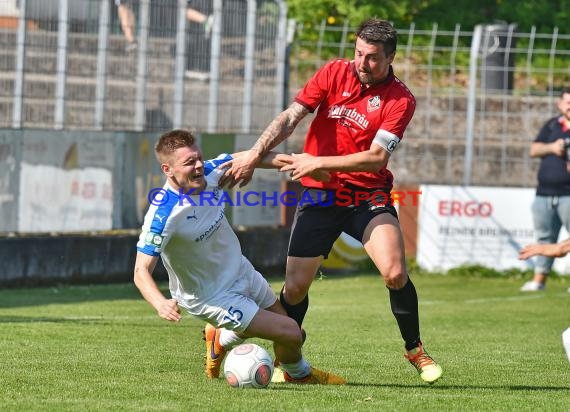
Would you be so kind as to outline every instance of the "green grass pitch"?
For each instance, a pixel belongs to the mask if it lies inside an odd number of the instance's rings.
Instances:
[[[178,325],[160,320],[131,284],[56,287],[0,290],[0,410],[5,411],[296,411],[570,411],[570,364],[566,358],[561,341],[561,332],[570,326],[570,298],[567,279],[553,279],[545,292],[526,294],[519,292],[521,279],[420,275],[414,278],[420,300],[420,317],[425,347],[444,367],[444,377],[433,386],[423,384],[415,371],[403,357],[402,342],[390,309],[387,290],[377,275],[362,274],[350,276],[330,275],[315,281],[311,289],[310,307],[305,324],[309,336],[303,350],[308,360],[317,367],[343,375],[350,383],[345,386],[307,386],[274,383],[264,390],[231,389],[223,379],[208,381],[203,372],[203,345],[200,322],[186,315]],[[275,278],[271,283],[277,291],[282,282]],[[268,342],[256,340],[269,350]]]

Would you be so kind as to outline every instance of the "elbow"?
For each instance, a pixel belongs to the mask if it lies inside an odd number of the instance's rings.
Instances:
[[[364,167],[357,171],[362,172],[378,174],[382,169],[382,167],[374,166],[370,166],[368,167]]]
[[[550,148],[550,144],[542,143],[538,143],[534,142],[536,143],[532,143],[529,149],[529,156],[532,158],[538,158],[542,157],[546,155],[551,151]]]
[[[361,166],[354,169],[351,171],[358,172],[374,173],[375,174],[381,172],[385,165],[375,163],[373,164],[365,165],[361,165]]]
[[[363,171],[377,173],[386,167],[389,161],[390,155],[385,149],[380,147],[379,145],[373,144],[367,154],[366,159],[363,166],[364,166]]]
[[[385,163],[384,163],[379,166],[377,165],[372,171],[372,172],[377,173],[378,173],[382,170],[386,168],[387,164]]]
[[[379,160],[381,161],[377,161],[367,167],[366,168],[365,172],[377,173],[384,169],[387,165],[388,162],[385,160]]]

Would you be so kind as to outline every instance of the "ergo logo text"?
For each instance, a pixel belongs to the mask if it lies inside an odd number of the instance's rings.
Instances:
[[[467,202],[456,200],[443,200],[438,202],[438,212],[440,216],[477,217],[491,217],[493,210],[492,203],[485,201],[481,202],[473,201],[467,201]]]

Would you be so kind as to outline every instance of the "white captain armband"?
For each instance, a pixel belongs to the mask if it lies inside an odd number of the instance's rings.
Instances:
[[[379,129],[376,134],[371,144],[377,144],[383,148],[391,154],[395,149],[401,139],[397,136],[383,129]]]

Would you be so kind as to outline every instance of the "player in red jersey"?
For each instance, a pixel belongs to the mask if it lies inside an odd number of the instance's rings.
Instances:
[[[403,83],[394,75],[392,66],[397,44],[397,33],[389,21],[370,19],[363,23],[356,32],[355,55],[352,61],[340,59],[327,63],[311,78],[289,107],[274,119],[242,161],[233,161],[221,183],[232,186],[238,183],[242,186],[250,181],[255,167],[265,154],[288,137],[300,121],[309,113],[317,110],[306,137],[304,153],[295,155],[283,155],[279,158],[288,164],[281,171],[289,171],[293,179],[299,179],[304,187],[304,198],[313,197],[316,202],[305,202],[297,207],[288,252],[285,284],[281,292],[280,299],[288,314],[301,325],[308,307],[308,291],[322,261],[330,251],[334,242],[343,231],[360,241],[382,276],[389,291],[391,307],[400,329],[406,350],[405,356],[417,370],[424,381],[432,383],[442,376],[442,368],[424,351],[420,336],[417,292],[406,271],[403,237],[394,206],[388,201],[393,184],[393,177],[387,166],[390,156],[401,140],[415,110],[415,98]],[[339,205],[335,200],[336,189],[351,189],[355,194],[352,204]],[[317,181],[308,176],[316,172],[329,172],[331,177],[328,182]],[[365,202],[358,202],[361,197],[363,190],[372,194]]]

